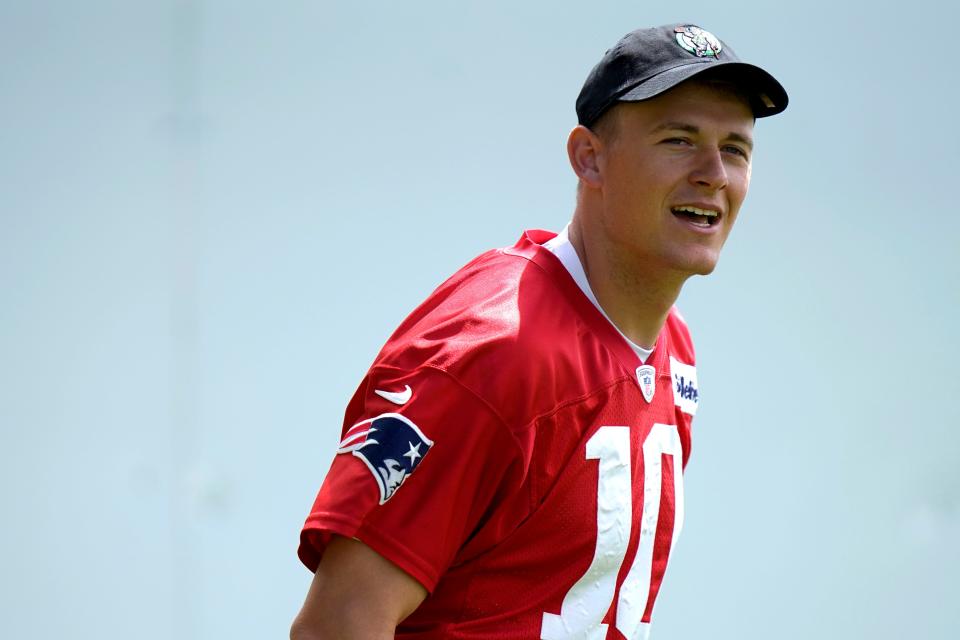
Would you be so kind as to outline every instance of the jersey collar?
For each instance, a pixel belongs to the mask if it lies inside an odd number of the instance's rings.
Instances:
[[[541,245],[558,235],[550,231],[534,229],[525,231],[515,245],[502,250],[505,253],[525,258],[547,273],[570,302],[595,335],[615,356],[637,385],[635,372],[638,367],[644,364],[622,334],[602,312],[590,301],[558,258],[552,252]],[[645,363],[654,367],[658,377],[670,377],[667,356],[669,349],[668,331],[665,326],[660,332],[652,353]]]

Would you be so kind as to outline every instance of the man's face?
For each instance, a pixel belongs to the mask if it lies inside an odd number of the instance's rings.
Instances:
[[[651,100],[621,104],[616,107],[614,128],[601,159],[603,202],[601,229],[612,255],[639,278],[647,269],[666,270],[682,276],[712,273],[748,189],[751,172],[753,114],[746,102],[728,88],[689,81]]]

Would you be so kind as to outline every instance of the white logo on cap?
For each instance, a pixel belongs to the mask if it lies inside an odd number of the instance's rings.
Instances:
[[[675,28],[677,42],[682,48],[698,57],[709,57],[718,58],[722,48],[721,41],[711,33],[701,28],[694,25],[687,25]]]

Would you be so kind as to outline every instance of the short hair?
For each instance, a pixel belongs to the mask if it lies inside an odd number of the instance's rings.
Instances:
[[[621,103],[617,102],[612,105],[599,116],[589,128],[592,132],[605,142],[609,142],[615,139],[619,130],[619,119],[616,114]]]

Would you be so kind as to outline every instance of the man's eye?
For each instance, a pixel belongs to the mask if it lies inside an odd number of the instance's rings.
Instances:
[[[682,145],[689,144],[689,140],[682,138],[670,138],[663,140],[664,143],[671,144],[677,144]]]
[[[724,147],[725,151],[738,155],[746,159],[749,158],[748,153],[743,149],[737,146],[733,145],[728,145]]]

